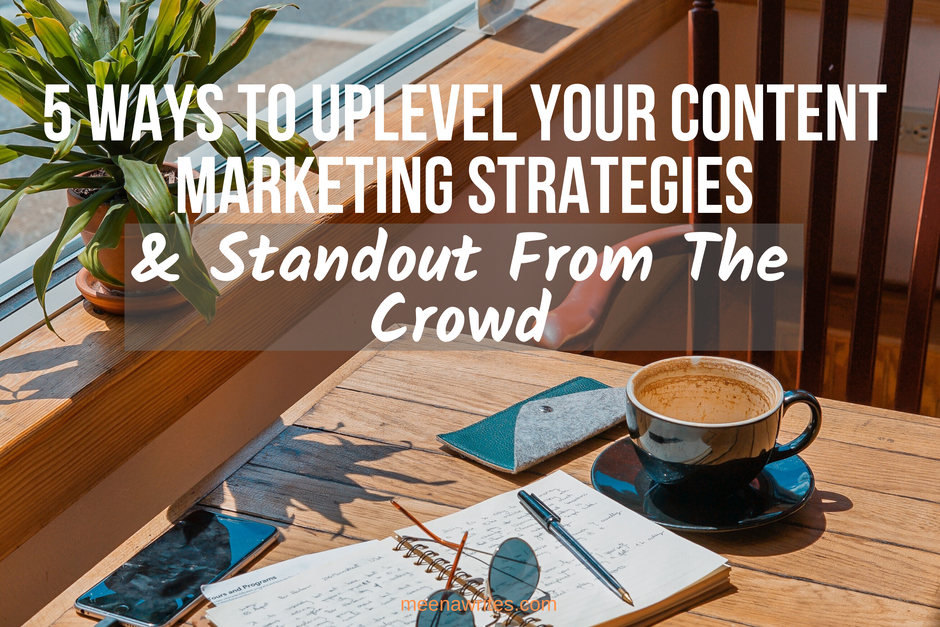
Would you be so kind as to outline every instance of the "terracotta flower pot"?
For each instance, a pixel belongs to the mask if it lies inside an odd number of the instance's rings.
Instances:
[[[131,211],[126,218],[124,231],[115,249],[99,249],[98,257],[105,270],[112,276],[125,282],[124,287],[96,279],[83,267],[76,276],[76,283],[83,296],[99,309],[112,313],[123,314],[125,310],[125,297],[135,297],[134,311],[147,312],[166,311],[182,304],[186,301],[167,281],[157,278],[141,283],[134,280],[129,271],[143,259],[142,242],[143,238],[136,215]],[[110,202],[100,206],[81,234],[84,244],[89,243],[110,207]],[[68,194],[68,206],[74,206],[85,199],[70,188]],[[187,205],[189,223],[193,225],[197,216]],[[162,171],[177,170],[176,164],[164,163]]]

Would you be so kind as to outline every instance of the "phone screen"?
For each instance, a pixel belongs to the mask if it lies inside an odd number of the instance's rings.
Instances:
[[[76,606],[96,614],[105,613],[149,625],[165,625],[201,597],[200,587],[223,578],[249,556],[272,539],[277,530],[269,525],[219,515],[202,510],[192,512],[76,601]]]

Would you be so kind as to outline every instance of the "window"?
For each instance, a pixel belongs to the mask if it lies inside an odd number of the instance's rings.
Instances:
[[[416,80],[479,40],[481,35],[455,26],[472,12],[475,0],[296,0],[300,9],[287,8],[270,24],[245,61],[219,83],[225,97],[220,109],[245,110],[244,96],[236,91],[238,83],[287,84],[297,91],[298,133],[309,129],[316,106],[305,98],[313,95],[304,85],[358,83],[371,87],[384,82],[388,99],[395,96],[403,83]],[[35,300],[31,274],[32,261],[44,250],[59,227],[65,203],[65,192],[56,191],[26,196],[0,239],[0,345],[7,343],[41,321],[41,313]],[[78,295],[71,278],[80,268],[77,257],[83,246],[79,237],[64,248],[49,285],[47,300],[53,310],[68,303]],[[232,32],[241,26],[253,8],[266,4],[260,0],[224,0],[217,6],[217,50]],[[167,158],[172,161],[183,155],[191,155],[197,164],[200,156],[216,153],[194,135],[174,146]],[[23,176],[31,172],[41,161],[25,157],[0,165],[0,178]],[[28,123],[28,118],[13,105],[0,98],[0,130]],[[85,0],[59,0],[60,4],[82,20],[88,20]],[[11,0],[0,0],[0,16],[16,21],[18,10]],[[249,159],[267,152],[259,145],[245,144]],[[330,103],[327,99],[319,105],[322,112],[329,111]],[[112,12],[119,4],[112,0]]]
[[[448,28],[470,8],[471,2],[439,0],[297,0],[300,9],[287,8],[276,17],[256,44],[248,58],[220,82],[225,98],[220,106],[225,109],[244,110],[244,97],[236,92],[238,83],[285,84],[298,89],[353,60],[359,60],[360,75],[350,77],[358,83],[380,67],[404,54],[428,37],[426,28],[413,28],[437,11],[442,21],[429,25],[436,31]],[[18,210],[0,239],[0,263],[57,230],[65,203],[64,192],[58,191],[27,196],[20,202]],[[252,9],[266,3],[259,0],[223,0],[216,10],[219,47],[231,33],[242,25]],[[24,157],[0,166],[0,178],[18,177],[28,175],[42,161]],[[29,123],[29,119],[12,104],[0,98],[0,128],[7,129]],[[174,147],[168,159],[173,160],[198,148],[200,140],[194,135]],[[80,20],[88,22],[85,0],[59,0],[61,4]],[[18,10],[12,0],[0,0],[0,15],[17,22]],[[117,14],[119,3],[113,0],[111,9]],[[16,137],[16,143],[24,143],[25,138]],[[369,55],[374,50],[380,55]],[[299,91],[298,100],[304,97]]]

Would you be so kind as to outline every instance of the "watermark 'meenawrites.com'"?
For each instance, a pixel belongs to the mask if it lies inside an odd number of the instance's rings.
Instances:
[[[424,599],[420,600],[408,599],[401,599],[401,611],[469,611],[512,612],[516,610],[510,601],[487,599],[476,599],[470,600],[460,597],[453,597],[441,599]],[[531,613],[541,611],[556,611],[556,603],[555,599],[534,599],[521,602],[518,610],[524,613]]]

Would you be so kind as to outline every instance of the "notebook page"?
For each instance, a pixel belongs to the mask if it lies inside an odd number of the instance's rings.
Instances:
[[[464,530],[469,532],[467,546],[493,553],[506,538],[521,537],[533,547],[541,568],[540,591],[533,598],[548,596],[556,602],[533,615],[556,626],[597,624],[663,601],[714,572],[726,563],[725,559],[645,519],[563,472],[558,471],[523,488],[540,498],[561,517],[561,523],[630,593],[636,605],[633,609],[605,587],[553,537],[547,533],[521,505],[515,491],[503,494],[426,525],[444,539],[460,538]],[[473,558],[474,553],[465,553],[458,567],[476,577],[486,577],[490,556],[479,555],[485,563]],[[398,532],[404,536],[424,537],[416,526]],[[453,552],[440,550],[445,557],[452,558]]]
[[[201,589],[204,596],[215,604],[220,605],[253,594],[262,589],[288,579],[298,574],[321,567],[339,559],[357,559],[361,553],[374,553],[375,548],[371,546],[376,540],[362,543],[350,545],[326,551],[304,555],[268,566],[211,584],[204,585]]]
[[[219,627],[402,627],[415,625],[416,612],[403,609],[402,601],[426,599],[431,593],[444,587],[444,583],[414,564],[415,559],[403,560],[403,553],[394,550],[398,542],[391,538],[371,543],[372,550],[365,554],[355,554],[356,559],[341,558],[306,571],[252,594],[207,610],[207,616]]]

